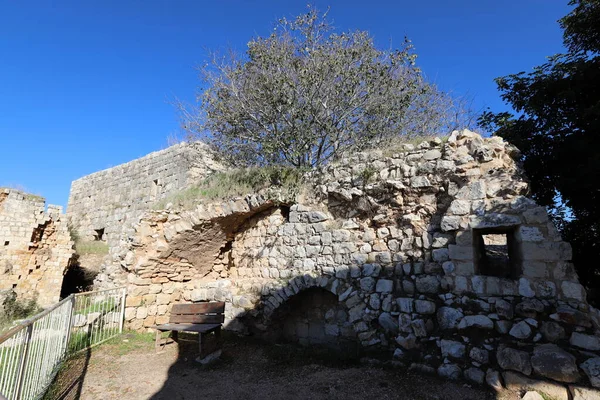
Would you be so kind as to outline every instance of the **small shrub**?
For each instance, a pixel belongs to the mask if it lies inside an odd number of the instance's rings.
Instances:
[[[37,303],[37,299],[19,300],[14,296],[10,296],[5,301],[3,310],[0,314],[0,331],[10,327],[14,321],[24,319],[34,315],[42,311],[42,308]]]

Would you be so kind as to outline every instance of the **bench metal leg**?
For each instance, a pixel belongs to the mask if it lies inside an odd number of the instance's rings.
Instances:
[[[203,333],[199,333],[198,335],[199,353],[199,358],[202,359],[204,355],[203,352],[202,347],[203,337]]]

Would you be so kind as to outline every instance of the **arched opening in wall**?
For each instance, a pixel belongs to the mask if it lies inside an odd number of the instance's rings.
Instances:
[[[64,275],[61,288],[60,299],[64,298],[72,294],[93,290],[93,282],[98,273],[98,271],[83,267],[79,261],[79,256],[75,255],[70,262],[68,267]]]
[[[356,355],[358,350],[356,338],[352,325],[348,320],[347,310],[343,304],[339,302],[337,296],[322,288],[309,288],[290,298],[275,311],[271,317],[266,338],[279,343],[291,343],[306,346],[322,346],[351,355]]]

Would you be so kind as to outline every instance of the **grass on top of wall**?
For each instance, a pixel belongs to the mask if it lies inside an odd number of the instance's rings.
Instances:
[[[102,241],[84,241],[80,240],[75,242],[75,249],[78,255],[84,255],[94,254],[98,255],[106,255],[109,251],[109,247],[107,243]]]
[[[223,172],[214,173],[197,185],[170,195],[156,203],[152,208],[157,210],[164,209],[170,203],[177,209],[191,209],[201,200],[218,201],[241,197],[273,188],[277,189],[277,193],[286,198],[295,197],[301,190],[305,170],[299,168],[268,166],[266,167],[258,167],[235,169]]]

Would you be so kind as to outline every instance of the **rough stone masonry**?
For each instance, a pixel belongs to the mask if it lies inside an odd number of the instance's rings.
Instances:
[[[205,147],[202,143],[181,143],[163,150],[151,153],[136,160],[85,176],[72,182],[67,208],[67,214],[71,225],[83,241],[97,240],[105,241],[112,247],[117,243],[121,233],[129,230],[130,226],[139,219],[142,213],[160,200],[177,191],[187,187],[211,173],[222,168],[208,156]]]
[[[46,307],[58,302],[64,275],[74,251],[65,217],[60,206],[49,205],[46,212],[44,198],[17,190],[2,188],[0,192],[0,291],[14,291],[18,299],[35,299],[40,306]]]
[[[519,151],[498,137],[484,138],[470,131],[454,132],[446,142],[436,139],[402,147],[385,155],[380,151],[354,154],[305,177],[310,191],[292,201],[276,201],[260,193],[222,203],[200,204],[193,210],[148,211],[119,242],[98,280],[99,285],[127,285],[128,291],[126,318],[129,328],[144,329],[166,321],[173,303],[215,300],[226,301],[226,328],[265,335],[278,326],[279,310],[297,296],[316,291],[329,291],[338,303],[321,314],[325,329],[313,334],[356,343],[363,350],[387,354],[388,361],[453,379],[461,378],[498,387],[539,390],[558,400],[593,392],[588,387],[600,387],[600,313],[589,305],[571,263],[571,247],[561,239],[545,210],[527,197],[528,185],[515,161]],[[298,326],[297,337],[308,334]]]

